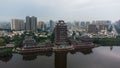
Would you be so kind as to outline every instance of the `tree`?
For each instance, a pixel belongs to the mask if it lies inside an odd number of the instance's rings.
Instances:
[[[0,46],[5,46],[6,44],[4,40],[5,39],[0,38]]]
[[[22,47],[22,43],[24,39],[24,35],[19,36],[21,35],[15,35],[13,41],[14,39],[15,47]]]

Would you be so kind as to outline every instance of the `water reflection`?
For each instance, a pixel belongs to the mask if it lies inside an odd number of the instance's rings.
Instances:
[[[36,54],[23,54],[23,60],[27,61],[34,60],[38,57],[37,56]]]
[[[90,49],[82,49],[69,52],[43,52],[37,53],[25,54],[19,55],[21,54],[13,54],[13,56],[5,57],[0,57],[0,68],[119,68],[120,66],[120,46],[101,46],[96,48]]]
[[[55,64],[55,68],[67,68],[67,56],[68,52],[55,52],[55,58],[54,62]],[[69,52],[72,54],[75,54],[76,52],[80,52],[85,55],[90,54],[93,52],[91,48],[87,49],[81,49]]]
[[[87,55],[93,53],[92,48],[87,48],[89,49],[81,49],[74,51],[76,52],[80,52],[85,55]]]
[[[67,68],[67,52],[55,52],[55,63],[54,61],[55,64],[55,68]]]
[[[53,52],[39,52],[37,53],[32,53],[22,54],[23,56],[23,60],[25,61],[29,61],[37,59],[37,56],[48,56],[48,57],[52,56]]]
[[[110,46],[110,50],[112,51],[113,50],[113,46]]]
[[[66,68],[66,67],[67,53],[69,52],[55,52],[55,68],[60,68],[58,67],[62,68]],[[33,53],[21,54],[23,57],[24,62],[25,61],[29,61],[37,59],[37,56],[48,56],[48,57],[52,56],[53,52],[41,52],[39,53]],[[92,49],[78,49],[80,50],[75,50],[70,52],[71,54],[75,54],[76,52],[80,52],[84,54],[85,55],[92,53]],[[6,57],[0,57],[0,60],[4,62],[6,62],[11,61],[9,60],[13,57],[12,56],[8,56]]]
[[[3,62],[7,62],[11,60],[13,55],[10,56],[0,57],[0,60]]]

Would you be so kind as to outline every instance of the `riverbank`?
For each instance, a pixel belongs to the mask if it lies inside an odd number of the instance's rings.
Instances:
[[[73,45],[69,46],[65,45],[55,46],[41,46],[29,47],[25,47],[13,49],[13,52],[20,53],[29,53],[42,52],[68,52],[81,49],[85,49],[94,48],[95,46],[95,44],[85,44],[85,43],[82,45]]]

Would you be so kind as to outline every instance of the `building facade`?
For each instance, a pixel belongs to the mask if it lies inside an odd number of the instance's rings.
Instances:
[[[48,30],[47,29],[47,27],[46,23],[43,23],[41,30],[44,31]]]
[[[66,44],[67,34],[67,27],[66,22],[65,24],[63,20],[58,20],[60,21],[56,24],[55,29],[55,44],[59,45],[63,45]]]
[[[52,33],[54,29],[55,25],[54,21],[50,20],[49,24],[50,22],[50,32]]]
[[[26,16],[26,31],[29,31],[27,32],[31,31],[32,32],[36,32],[37,30],[37,17],[31,16],[33,17]]]
[[[40,31],[41,30],[44,23],[43,21],[39,21],[37,25],[37,27]]]
[[[108,30],[109,29],[109,25],[103,25],[105,24],[101,25],[103,24],[99,25],[99,31],[104,30]]]
[[[83,20],[82,22],[80,22],[81,27],[82,26],[86,26],[86,24]]]
[[[11,30],[13,30],[20,31],[25,29],[24,22],[24,20],[20,19],[12,19],[11,22]]]
[[[92,24],[88,25],[88,29],[87,27],[88,33],[97,33],[98,31],[97,26],[95,24]]]

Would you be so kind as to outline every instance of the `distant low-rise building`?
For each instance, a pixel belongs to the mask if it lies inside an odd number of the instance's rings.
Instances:
[[[25,37],[25,40],[23,42],[23,47],[35,47],[36,45],[36,41],[31,37]]]
[[[109,25],[102,24],[100,25],[99,26],[99,31],[104,30],[108,30],[109,29]]]
[[[88,33],[97,33],[98,31],[97,26],[95,24],[91,24],[89,25],[88,26]]]

